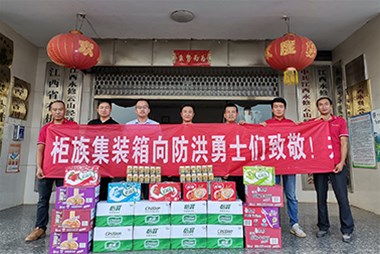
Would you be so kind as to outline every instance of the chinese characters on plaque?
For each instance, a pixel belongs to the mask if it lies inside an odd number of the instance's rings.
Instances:
[[[176,66],[210,66],[211,64],[211,52],[208,50],[174,50],[173,57],[173,65]]]

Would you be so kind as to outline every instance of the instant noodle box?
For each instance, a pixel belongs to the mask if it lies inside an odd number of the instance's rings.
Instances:
[[[186,201],[197,201],[208,200],[208,183],[206,182],[187,182],[183,183],[183,200]]]
[[[206,248],[207,244],[207,229],[206,225],[171,225],[171,249],[193,249]]]
[[[242,248],[244,247],[243,232],[243,226],[219,225],[207,225],[207,248],[212,249],[223,249]]]
[[[59,210],[53,209],[52,213],[51,222],[51,232],[80,232],[91,231],[94,223],[95,209],[92,209],[81,209],[69,210],[65,209],[63,210]]]
[[[207,204],[208,215],[207,216],[208,224],[231,225],[243,225],[243,216],[242,201],[238,200],[236,201],[228,201],[230,202],[222,201],[224,202],[218,201],[208,201]]]
[[[170,202],[156,202],[143,201],[135,203],[134,218],[134,226],[142,226],[163,225],[170,225]]]
[[[64,181],[64,185],[67,186],[95,186],[99,184],[100,182],[100,176],[98,172],[98,166],[71,166],[66,168],[65,172]]]
[[[133,229],[132,225],[127,227],[95,227],[94,230],[93,248],[93,252],[115,252],[132,250],[133,241],[132,233],[133,235]]]
[[[161,183],[151,183],[149,186],[149,201],[179,201],[181,197],[181,184],[177,182],[165,182]]]
[[[108,193],[107,202],[111,203],[126,202],[131,202],[140,201],[141,197],[141,183],[133,182],[112,182],[108,184]]]
[[[134,240],[133,241],[133,250],[170,250],[171,235],[170,224],[165,226],[135,226],[133,236]]]
[[[273,207],[283,207],[283,189],[281,185],[269,186],[246,185],[245,188],[246,204],[250,206]]]
[[[211,185],[211,200],[216,201],[235,201],[236,199],[236,186],[235,182],[212,182]]]
[[[271,186],[275,185],[275,168],[273,167],[261,166],[244,166],[243,169],[243,182],[245,185],[254,184],[252,185],[267,186]]]
[[[282,248],[281,229],[281,228],[271,228],[249,227],[245,227],[245,247],[248,248],[271,249],[278,249]]]
[[[279,215],[279,209],[276,207],[255,207],[251,206],[243,205],[243,210],[244,226],[263,227],[275,228],[279,228],[280,226]]]
[[[99,200],[99,185],[91,187],[79,187],[63,186],[57,187],[56,192],[56,198],[55,209],[78,209],[95,208],[96,204]]]
[[[206,201],[197,201],[193,202],[185,201],[187,202],[181,201],[176,202],[171,202],[171,225],[180,225],[207,224],[207,206]]]
[[[49,254],[66,254],[71,253],[69,254],[89,253],[91,249],[92,231],[88,232],[82,232],[78,233],[68,232],[50,232],[50,239]]]
[[[114,203],[109,203],[105,201],[100,201],[97,205],[95,225],[98,227],[110,227],[129,226],[133,226],[134,216],[134,206],[135,206],[134,202]]]

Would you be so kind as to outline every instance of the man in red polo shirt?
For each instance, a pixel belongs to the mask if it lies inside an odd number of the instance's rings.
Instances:
[[[298,237],[302,238],[306,237],[306,235],[300,226],[298,222],[298,201],[296,197],[296,174],[290,174],[288,175],[282,175],[283,186],[287,202],[288,213],[290,225],[291,226],[290,233]],[[271,103],[272,112],[273,116],[272,118],[265,121],[264,125],[272,125],[286,123],[290,123],[295,124],[292,120],[285,118],[286,106],[287,104],[284,98],[279,97],[273,99]],[[281,176],[277,174],[276,179],[276,184],[280,184],[281,180]]]
[[[48,222],[49,218],[49,203],[54,181],[56,186],[63,186],[63,179],[59,178],[45,178],[44,174],[43,165],[43,161],[45,145],[48,127],[55,124],[76,125],[76,123],[72,121],[68,120],[64,118],[66,111],[65,104],[62,100],[58,100],[53,102],[49,104],[49,109],[52,115],[52,121],[41,128],[38,138],[37,146],[36,159],[36,164],[37,168],[36,175],[38,179],[38,188],[39,198],[37,206],[36,220],[35,227],[31,233],[25,238],[25,241],[28,242],[34,241],[44,237]]]
[[[330,223],[329,223],[327,203],[328,183],[330,179],[339,207],[339,214],[341,227],[340,230],[343,235],[342,238],[343,242],[351,243],[352,239],[352,235],[354,228],[354,223],[348,199],[347,184],[347,169],[345,164],[348,148],[348,133],[346,121],[342,118],[332,114],[332,100],[328,97],[322,97],[317,100],[316,105],[320,115],[320,116],[314,120],[321,120],[328,121],[334,155],[334,167],[333,172],[330,173],[314,174],[314,183],[317,194],[318,214],[318,225],[319,230],[316,234],[317,238],[323,237],[329,234]]]

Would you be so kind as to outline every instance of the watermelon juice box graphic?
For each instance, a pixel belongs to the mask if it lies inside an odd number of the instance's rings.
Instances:
[[[135,226],[133,236],[134,240],[133,241],[133,250],[170,250],[171,232],[170,224],[165,226]]]
[[[208,201],[207,206],[208,213],[207,218],[208,224],[235,225],[243,225],[243,214],[242,201],[239,200],[235,201]]]
[[[197,224],[195,225],[207,224],[207,205],[206,201],[196,201],[192,202],[186,201],[180,201],[176,202],[171,202],[171,225],[190,225]]]
[[[243,226],[229,225],[207,225],[207,248],[212,249],[227,248],[225,249],[238,248],[244,248],[243,233]]]
[[[142,226],[163,225],[170,225],[170,202],[156,202],[143,201],[135,203],[134,216],[134,226]]]
[[[110,227],[129,226],[133,226],[134,212],[134,206],[135,206],[134,202],[114,203],[109,203],[105,201],[100,201],[97,205],[95,224],[96,227]]]
[[[243,210],[244,226],[263,227],[275,228],[279,228],[280,226],[279,215],[279,208],[275,207],[255,207],[251,206],[243,205]]]
[[[271,186],[275,185],[275,168],[273,167],[261,166],[244,166],[243,169],[243,182],[245,185],[254,184],[252,185],[267,186]]]
[[[87,232],[92,230],[94,221],[95,213],[95,208],[91,209],[80,209],[66,210],[68,209],[61,210],[53,209],[51,219],[51,232]]]
[[[108,183],[108,193],[107,202],[111,203],[124,202],[131,202],[140,201],[141,197],[141,183],[131,182],[116,182],[112,183]]]
[[[100,189],[99,185],[92,187],[81,187],[61,186],[56,189],[56,198],[55,209],[80,209],[95,208],[96,204],[99,200],[99,189]]]
[[[192,249],[207,248],[207,225],[171,225],[171,249]]]
[[[249,227],[245,227],[245,247],[247,248],[272,249],[278,249],[282,248],[281,229],[281,228],[271,228]]]
[[[250,206],[271,207],[283,207],[283,188],[281,185],[269,186],[246,185],[245,188],[246,204]]]
[[[50,232],[50,239],[49,254],[69,254],[89,253],[91,249],[92,231],[88,232],[79,232],[81,233],[73,232]]]
[[[93,248],[93,252],[112,252],[125,251],[132,250],[133,238],[133,226],[126,226],[128,227],[122,226],[124,227],[95,227],[94,229]]]

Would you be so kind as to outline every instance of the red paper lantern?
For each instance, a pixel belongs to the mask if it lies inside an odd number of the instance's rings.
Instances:
[[[269,44],[266,49],[265,56],[266,61],[273,69],[280,70],[284,71],[284,84],[288,85],[291,84],[298,84],[298,75],[297,71],[303,69],[312,64],[317,54],[317,50],[315,44],[309,39],[303,36],[299,36],[293,33],[288,33],[281,37],[276,39]]]
[[[48,55],[53,62],[61,66],[83,70],[88,69],[96,65],[98,62],[100,54],[100,49],[96,42],[89,38],[83,35],[80,31],[76,30],[72,30],[67,34],[60,34],[53,37],[48,43],[47,47],[47,51]]]

